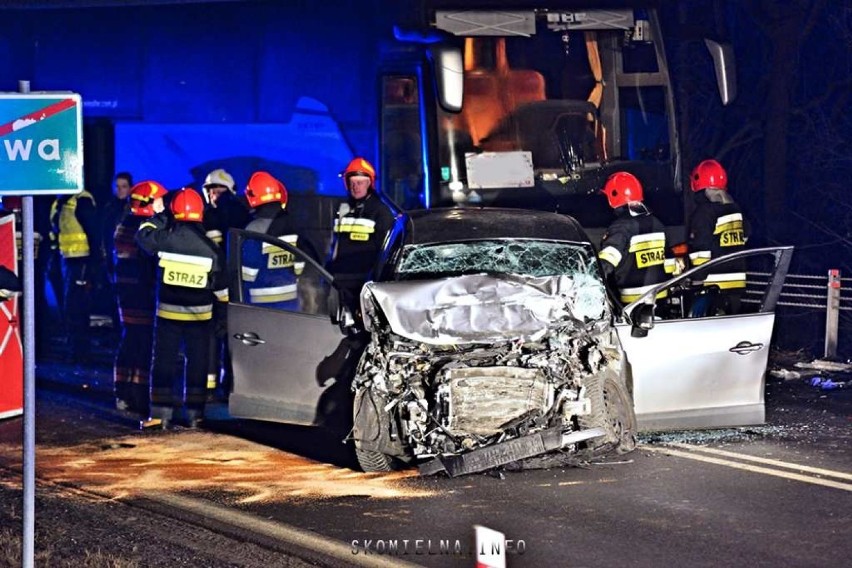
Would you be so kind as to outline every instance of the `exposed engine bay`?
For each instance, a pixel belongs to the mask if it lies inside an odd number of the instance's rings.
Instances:
[[[620,376],[620,358],[616,338],[608,320],[603,285],[599,279],[582,275],[545,277],[475,274],[437,280],[369,283],[362,294],[362,310],[373,335],[356,373],[355,436],[360,458],[366,456],[367,465],[383,465],[382,456],[413,463],[434,462],[420,472],[431,473],[444,469],[452,475],[482,470],[554,450],[571,451],[616,442],[604,416],[603,387],[604,376]],[[464,463],[447,461],[452,457],[482,451],[488,447],[495,450]]]

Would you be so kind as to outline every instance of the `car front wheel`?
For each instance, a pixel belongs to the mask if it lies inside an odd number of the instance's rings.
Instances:
[[[591,449],[596,456],[612,450],[622,455],[635,449],[637,428],[632,399],[624,381],[614,372],[608,370],[591,377],[586,383],[587,396],[591,399],[591,414],[579,417],[580,428],[603,428],[605,435],[592,441]]]
[[[364,472],[388,472],[396,470],[394,458],[386,454],[376,451],[356,448],[356,456],[359,464]]]

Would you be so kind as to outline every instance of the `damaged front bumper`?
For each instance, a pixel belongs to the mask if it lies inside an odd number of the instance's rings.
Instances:
[[[605,432],[601,427],[572,432],[562,432],[560,428],[550,428],[533,434],[480,448],[458,455],[436,457],[420,465],[418,470],[421,475],[434,475],[444,471],[450,478],[483,471],[570,446],[577,443],[604,436]]]

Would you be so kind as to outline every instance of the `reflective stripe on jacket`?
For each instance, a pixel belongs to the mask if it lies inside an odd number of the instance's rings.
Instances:
[[[692,267],[697,267],[728,254],[744,250],[748,235],[748,228],[741,211],[737,204],[729,200],[724,203],[708,200],[706,196],[698,194],[696,208],[690,220],[689,260]],[[746,284],[745,261],[741,259],[725,263],[704,277],[704,286],[716,286],[721,289],[744,288]],[[702,281],[695,279],[696,284]]]
[[[166,319],[178,321],[204,321],[211,320],[213,316],[213,304],[193,306],[185,306],[174,304],[159,302],[157,306],[157,316]]]
[[[59,232],[58,239],[60,252],[64,258],[71,258],[88,257],[90,253],[90,245],[88,237],[76,214],[77,203],[80,198],[88,198],[94,200],[91,194],[85,190],[72,196],[62,204],[59,214]]]
[[[640,213],[634,213],[627,207],[616,208],[616,219],[610,226],[603,238],[599,255],[605,274],[612,274],[621,298],[624,302],[633,301],[652,286],[666,281],[674,265],[666,256],[666,239],[663,224],[643,207]]]

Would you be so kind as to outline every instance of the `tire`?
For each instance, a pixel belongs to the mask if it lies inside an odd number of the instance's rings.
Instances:
[[[361,449],[356,447],[356,456],[359,464],[364,472],[389,472],[395,470],[395,461],[392,457],[377,451],[367,450]]]
[[[627,453],[635,449],[637,427],[632,398],[623,379],[609,369],[590,378],[586,383],[587,396],[591,399],[592,413],[577,418],[581,428],[602,428],[605,432],[604,436],[591,441],[591,449],[594,455],[602,455],[612,451],[619,454]]]
[[[400,469],[401,464],[396,455],[404,455],[403,448],[395,446],[389,439],[387,421],[392,418],[380,411],[387,402],[370,389],[361,388],[356,391],[354,400],[352,437],[355,444],[356,459],[364,472],[388,472]],[[393,455],[384,452],[397,450],[398,454]]]

